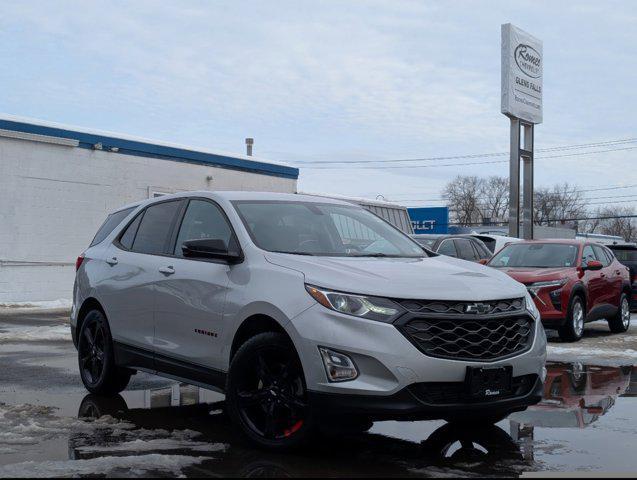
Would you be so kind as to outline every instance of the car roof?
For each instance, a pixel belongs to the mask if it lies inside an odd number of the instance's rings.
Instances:
[[[543,239],[527,240],[523,240],[520,242],[516,242],[516,244],[525,243],[534,244],[548,244],[546,243],[554,244],[577,245],[582,245],[586,243],[595,243],[595,242],[579,240],[580,239],[561,239]]]
[[[164,195],[149,200],[147,203],[153,203],[156,201],[164,201],[172,198],[195,197],[193,196],[206,197],[213,199],[224,199],[230,201],[274,201],[307,202],[325,204],[331,204],[357,207],[356,204],[349,202],[331,198],[304,194],[271,192],[259,191],[213,191],[201,190],[199,191],[188,191]]]

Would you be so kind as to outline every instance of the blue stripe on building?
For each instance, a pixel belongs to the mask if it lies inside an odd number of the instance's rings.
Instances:
[[[22,122],[0,119],[0,129],[77,140],[80,148],[93,149],[95,144],[100,143],[105,151],[130,155],[206,165],[293,179],[298,179],[299,172],[297,168],[255,161],[229,156],[202,152],[137,141],[46,126]],[[119,150],[116,152],[112,152],[113,147]]]

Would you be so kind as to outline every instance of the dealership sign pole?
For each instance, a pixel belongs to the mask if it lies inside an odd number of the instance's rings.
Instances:
[[[543,45],[541,41],[511,24],[502,24],[501,31],[501,112],[508,116],[511,124],[510,137],[510,183],[509,206],[509,236],[520,237],[520,160],[523,164],[523,227],[522,232],[525,239],[533,239],[533,186],[534,152],[534,125],[542,122],[542,112]]]

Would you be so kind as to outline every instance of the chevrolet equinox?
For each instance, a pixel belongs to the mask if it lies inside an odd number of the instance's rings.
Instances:
[[[366,431],[375,420],[413,420],[436,419],[490,424],[540,401],[545,374],[546,338],[536,306],[524,286],[496,269],[428,252],[399,230],[363,208],[341,201],[305,195],[249,192],[188,192],[152,199],[122,208],[109,216],[86,251],[77,260],[71,323],[82,382],[90,392],[105,395],[121,392],[138,369],[225,393],[227,412],[241,434],[255,445],[280,450],[304,444],[320,426]]]

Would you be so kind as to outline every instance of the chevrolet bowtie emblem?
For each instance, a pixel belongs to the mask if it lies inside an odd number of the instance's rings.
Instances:
[[[488,313],[491,309],[490,305],[483,303],[475,303],[471,304],[467,304],[465,308],[465,312],[469,314],[484,314]]]

